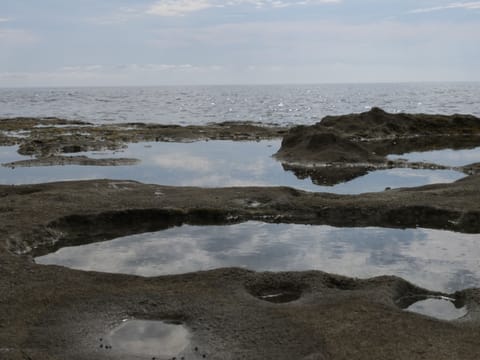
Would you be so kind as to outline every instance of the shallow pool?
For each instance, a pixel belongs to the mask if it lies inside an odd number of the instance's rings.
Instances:
[[[442,296],[425,296],[424,298],[418,297],[415,301],[404,310],[447,321],[459,319],[467,315],[468,311],[467,307],[462,303],[455,300],[455,299]]]
[[[209,141],[186,143],[174,143],[154,142],[130,144],[128,148],[118,151],[109,151],[67,154],[68,155],[86,155],[93,158],[134,158],[142,160],[138,165],[120,166],[59,166],[16,168],[0,167],[0,184],[24,184],[71,180],[100,179],[136,180],[145,183],[180,186],[220,187],[237,186],[287,186],[310,191],[320,191],[344,194],[356,194],[366,192],[382,191],[386,188],[410,187],[436,183],[446,183],[454,181],[466,176],[462,173],[449,170],[431,170],[397,169],[375,171],[347,182],[331,186],[318,186],[309,179],[299,179],[291,172],[284,170],[280,162],[271,156],[280,148],[280,140],[255,142]],[[29,159],[18,155],[15,147],[0,147],[0,163],[7,163],[14,160]]]

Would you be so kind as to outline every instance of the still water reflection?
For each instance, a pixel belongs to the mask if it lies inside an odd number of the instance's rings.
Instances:
[[[190,333],[183,325],[161,321],[130,320],[124,322],[110,333],[104,341],[100,344],[100,348],[108,350],[111,349],[115,352],[135,356],[144,356],[149,359],[155,358],[162,359],[170,359],[182,353],[188,346],[190,342]]]
[[[320,186],[313,184],[310,179],[298,179],[293,173],[284,171],[280,163],[271,156],[280,148],[280,140],[252,142],[216,141],[187,143],[169,143],[155,142],[131,144],[125,150],[87,153],[78,153],[70,155],[85,155],[95,158],[134,158],[142,160],[139,165],[131,166],[58,166],[22,168],[17,166],[13,169],[0,166],[0,184],[23,184],[70,180],[97,179],[106,178],[124,180],[135,180],[145,183],[181,186],[221,187],[232,186],[287,186],[310,191],[321,191],[345,194],[353,194],[365,192],[382,191],[387,187],[391,188],[417,186],[435,183],[448,183],[464,177],[463,173],[446,170],[428,170],[396,169],[375,171],[351,181],[333,186]],[[0,163],[5,163],[19,159],[14,147],[4,148],[0,147]]]
[[[448,149],[423,152],[414,152],[397,155],[391,155],[387,157],[390,159],[406,159],[411,162],[422,162],[433,163],[448,166],[463,166],[478,162],[480,161],[480,147],[469,149],[456,150]]]
[[[174,274],[232,266],[264,271],[310,270],[315,269],[355,277],[370,277],[380,275],[397,275],[416,284],[433,290],[450,292],[480,285],[480,236],[435,230],[418,229],[353,228],[248,222],[242,224],[223,226],[182,226],[158,232],[134,235],[100,243],[95,243],[82,246],[62,248],[55,253],[36,258],[36,262],[43,264],[56,264],[84,270],[135,274],[147,276]]]
[[[468,311],[466,306],[462,306],[456,307],[453,299],[450,299],[442,297],[431,297],[416,302],[409,306],[406,310],[412,312],[413,312],[443,320],[453,320],[461,318],[465,316]]]

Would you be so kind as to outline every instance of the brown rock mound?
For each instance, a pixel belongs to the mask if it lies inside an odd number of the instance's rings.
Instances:
[[[406,139],[429,137],[447,138],[445,141],[437,138],[435,143],[450,143],[459,137],[480,136],[480,119],[470,115],[457,115],[399,114],[390,114],[378,108],[372,108],[369,112],[337,116],[327,116],[320,122],[312,126],[299,126],[291,129],[289,133],[283,139],[281,148],[275,156],[280,159],[292,162],[347,163],[360,163],[364,162],[373,163],[386,161],[382,156],[377,155],[377,150],[381,153],[389,153],[384,149],[380,149],[390,144],[388,140],[397,139],[403,150],[413,151],[417,150],[415,144],[421,144],[425,141],[411,141]],[[404,149],[405,144],[410,144],[412,148]],[[393,152],[397,143],[391,143]]]

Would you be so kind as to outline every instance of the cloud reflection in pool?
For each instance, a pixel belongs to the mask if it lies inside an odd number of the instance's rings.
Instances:
[[[83,155],[95,158],[136,158],[142,160],[138,166],[56,166],[22,168],[18,167],[12,169],[0,166],[0,184],[23,184],[70,180],[99,179],[135,180],[145,183],[180,186],[220,187],[235,186],[287,186],[310,191],[321,191],[348,194],[353,194],[365,192],[382,191],[387,187],[395,188],[417,186],[435,183],[448,183],[464,177],[463,173],[447,170],[429,170],[395,169],[375,171],[348,182],[330,186],[320,186],[313,184],[310,179],[298,179],[292,172],[284,171],[280,162],[271,157],[280,148],[280,140],[253,142],[215,141],[187,143],[172,143],[152,142],[131,144],[121,151],[111,151],[78,153],[69,155]],[[0,163],[23,159],[17,154],[13,154],[15,147],[9,147],[7,152],[0,152]]]
[[[388,158],[393,160],[398,159],[406,159],[411,162],[422,162],[433,163],[448,166],[463,166],[475,163],[480,162],[480,147],[476,147],[471,149],[459,149],[461,150],[446,149],[422,152],[413,152],[397,155],[389,155]]]
[[[416,284],[433,290],[449,292],[480,285],[480,236],[476,234],[464,234],[438,230],[416,229],[352,228],[248,222],[242,224],[223,226],[183,226],[152,233],[140,234],[82,246],[62,248],[55,253],[36,258],[37,262],[43,264],[58,264],[78,269],[152,276],[183,273],[222,267],[241,267],[262,271],[310,270],[315,269],[355,277],[370,277],[380,275],[397,275]]]

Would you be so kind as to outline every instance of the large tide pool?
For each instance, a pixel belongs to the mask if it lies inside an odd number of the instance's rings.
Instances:
[[[470,287],[480,287],[480,236],[476,234],[465,234],[446,231],[424,229],[350,228],[339,228],[328,226],[319,226],[247,222],[242,224],[219,226],[194,226],[186,225],[157,232],[134,235],[86,245],[62,248],[57,251],[35,259],[36,263],[60,265],[76,269],[153,276],[184,273],[223,267],[239,267],[261,271],[286,271],[319,270],[354,277],[366,278],[383,275],[396,275],[422,287],[437,291],[452,292]]]

